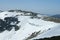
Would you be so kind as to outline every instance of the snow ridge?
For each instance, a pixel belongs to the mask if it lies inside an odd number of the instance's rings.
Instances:
[[[17,13],[17,12],[7,12],[7,11],[0,13],[0,19],[1,19],[5,21],[4,18],[6,18],[6,17],[14,17],[17,18],[19,20],[17,21],[18,23],[16,24],[16,22],[15,21],[10,23],[11,25],[17,25],[19,29],[16,32],[15,27],[12,28],[10,31],[6,30],[0,33],[0,40],[34,40],[34,39],[38,39],[38,38],[51,37],[52,36],[60,35],[60,32],[58,30],[60,30],[59,26],[60,26],[60,23],[55,23],[56,22],[46,21],[41,19],[43,19],[43,17],[46,17],[44,15],[36,14],[36,15],[35,14],[32,15],[31,13],[25,13],[25,14],[23,12],[19,12]],[[57,30],[57,32],[56,35],[54,34],[54,29],[56,33],[56,30]],[[50,32],[51,32],[51,34],[53,33],[54,35],[49,35]],[[10,22],[10,21],[7,21]],[[57,29],[59,29],[57,30]],[[9,27],[8,28],[9,28]],[[16,27],[17,28],[17,27]]]

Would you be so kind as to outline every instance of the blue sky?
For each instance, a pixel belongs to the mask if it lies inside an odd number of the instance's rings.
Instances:
[[[0,10],[4,10],[13,9],[18,9],[27,10],[35,12],[38,12],[44,14],[59,14],[60,12],[60,0],[0,0]]]

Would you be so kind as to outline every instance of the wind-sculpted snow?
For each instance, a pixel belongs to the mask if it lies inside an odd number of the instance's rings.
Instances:
[[[44,16],[43,15],[39,15],[39,14],[35,15],[33,14],[33,15],[30,15],[31,13],[26,13],[25,15],[24,12],[18,13],[18,12],[2,12],[2,13],[0,13],[0,40],[33,40],[34,39],[37,38],[37,37],[40,38],[40,35],[42,35],[44,33],[48,32],[49,30],[51,30],[52,28],[54,28],[60,25],[59,23],[51,22],[51,21],[45,21],[45,20],[42,20]],[[22,14],[22,15],[21,15]],[[38,15],[38,16],[37,15]],[[32,17],[32,18],[31,18]],[[54,31],[54,30],[53,30]],[[57,31],[58,31],[58,30]],[[54,33],[53,33],[54,34]],[[56,34],[57,34],[57,33]],[[53,36],[53,35],[52,36]]]

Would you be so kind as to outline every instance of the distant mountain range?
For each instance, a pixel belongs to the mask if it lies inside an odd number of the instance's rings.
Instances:
[[[0,12],[3,12],[1,9]]]
[[[55,14],[57,15],[54,15],[51,17],[60,18],[60,14]]]

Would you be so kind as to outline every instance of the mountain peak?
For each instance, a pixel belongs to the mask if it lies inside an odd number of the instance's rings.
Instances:
[[[59,23],[54,22],[50,20],[52,18],[49,17],[44,15],[39,14],[34,12],[22,11],[22,12],[16,12],[16,11],[12,11],[10,10],[10,11],[5,11],[5,12],[0,13],[0,40],[30,40],[30,39],[32,40],[35,39],[35,36],[37,38],[37,37],[39,38],[42,37],[42,34],[44,36],[43,34],[46,34],[45,37],[46,37],[47,33],[49,34],[51,30],[52,31],[52,27],[54,30],[53,31],[59,28],[58,26],[60,26],[60,24]],[[58,32],[58,29],[56,34],[60,33],[60,32]],[[55,27],[58,27],[58,28],[55,29]],[[51,36],[49,35],[48,37]],[[38,37],[39,35],[40,37]],[[54,35],[51,35],[54,36]],[[21,10],[20,10],[21,11]],[[54,19],[54,18],[53,18]],[[49,20],[48,20],[49,19]],[[54,34],[54,33],[53,33]],[[41,36],[40,35],[41,35]],[[43,37],[44,38],[44,37]]]

